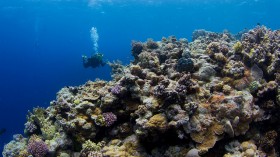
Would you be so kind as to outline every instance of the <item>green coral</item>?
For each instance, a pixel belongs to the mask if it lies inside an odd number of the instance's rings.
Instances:
[[[89,140],[88,140],[82,145],[82,149],[80,153],[80,157],[86,157],[95,156],[93,157],[103,156],[101,150],[104,146],[104,142],[103,141],[98,143],[97,144]]]
[[[252,57],[255,51],[253,48],[251,50],[250,48],[249,57]]]
[[[70,157],[70,155],[66,153],[62,152],[63,153],[59,153],[61,154],[57,157]]]
[[[24,150],[21,150],[18,156],[19,157],[28,157],[32,154],[28,153],[27,149],[22,149]]]
[[[51,124],[51,122],[45,120],[41,128],[42,135],[44,139],[48,139],[48,140],[53,138],[55,134],[57,129],[56,130],[56,126]]]
[[[46,118],[46,114],[47,114],[45,109],[40,107],[36,107],[38,108],[34,108],[32,114],[30,111],[29,114],[27,117],[27,121],[34,123],[35,122],[38,126],[39,124],[40,129],[42,133],[42,137],[45,139],[49,140],[52,139],[57,130],[57,128],[50,120]]]
[[[40,107],[35,107],[37,108],[33,108],[33,112],[31,112],[29,111],[27,118],[28,121],[31,122],[38,121],[40,122],[45,120],[45,113],[46,113],[45,109]]]
[[[240,43],[239,41],[235,43],[233,47],[235,53],[241,53],[243,49],[243,47],[241,43],[241,41]]]
[[[75,99],[74,102],[75,106],[76,105],[80,104],[80,100],[79,99]]]
[[[90,140],[89,140],[85,141],[85,142],[82,146],[83,151],[101,151],[101,149],[103,145],[102,143],[98,143],[98,144],[95,143]]]
[[[255,93],[259,88],[260,87],[260,83],[258,81],[254,81],[250,83],[249,88],[249,89],[251,93]]]
[[[105,126],[106,122],[105,124],[105,119],[102,115],[98,115],[95,119],[96,126],[97,125],[101,126]]]

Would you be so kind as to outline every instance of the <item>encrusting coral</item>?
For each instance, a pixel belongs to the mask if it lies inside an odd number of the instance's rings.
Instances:
[[[92,156],[96,157],[117,156],[130,157],[147,156],[175,156],[180,157],[221,156],[227,157],[234,156],[256,156],[277,155],[279,148],[279,129],[280,89],[279,85],[280,81],[279,61],[280,53],[280,31],[273,31],[263,26],[258,26],[253,29],[243,33],[240,41],[228,32],[216,33],[203,30],[198,30],[193,33],[193,41],[189,43],[186,39],[177,39],[173,36],[157,41],[149,40],[145,42],[132,41],[132,54],[135,59],[131,64],[124,66],[119,62],[108,63],[112,68],[113,81],[94,80],[76,87],[64,87],[57,94],[56,100],[52,101],[48,108],[35,108],[27,117],[25,128],[26,138],[19,136],[5,146],[3,153],[3,157],[21,157],[40,153],[40,156]],[[37,146],[33,145],[34,141],[41,144]],[[253,130],[258,130],[255,134]]]

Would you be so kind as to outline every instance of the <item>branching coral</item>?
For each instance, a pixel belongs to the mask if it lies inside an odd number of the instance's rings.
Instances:
[[[101,151],[102,147],[103,147],[103,143],[101,142],[97,144],[89,140],[85,142],[82,146],[81,155],[79,156],[84,157],[102,157],[103,155]]]

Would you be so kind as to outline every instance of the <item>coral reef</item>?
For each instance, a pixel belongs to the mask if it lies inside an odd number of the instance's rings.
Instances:
[[[258,26],[254,29],[244,32],[240,39],[226,31],[222,33],[216,33],[203,30],[196,30],[193,34],[193,41],[189,42],[185,39],[176,39],[173,35],[167,38],[163,37],[161,41],[154,41],[150,39],[146,42],[132,42],[132,54],[135,60],[125,67],[119,62],[108,63],[112,69],[112,80],[107,82],[101,80],[89,81],[82,85],[75,87],[64,87],[57,94],[56,100],[52,101],[48,108],[36,108],[28,114],[25,129],[26,138],[20,137],[15,139],[6,145],[2,153],[4,157],[39,156],[89,156],[99,157],[116,156],[133,157],[144,156],[188,157],[211,156],[244,156],[248,157],[263,156],[279,156],[279,140],[280,80],[279,62],[280,52],[280,32],[270,30],[263,26]]]
[[[122,77],[124,74],[124,70],[125,70],[124,66],[123,66],[121,61],[118,60],[116,61],[106,63],[111,67],[112,71],[111,73],[113,78],[117,81],[122,78]]]
[[[13,136],[13,140],[11,141],[7,144],[6,144],[2,153],[3,157],[18,157],[22,156],[23,157],[23,154],[27,154],[26,156],[30,155],[29,154],[27,151],[27,139],[22,136],[23,135],[17,134]]]

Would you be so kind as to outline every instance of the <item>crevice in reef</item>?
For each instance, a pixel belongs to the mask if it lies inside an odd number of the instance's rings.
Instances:
[[[165,149],[163,148],[168,148],[169,146],[173,146],[184,145],[184,146],[188,144],[189,140],[185,139],[179,139],[176,133],[176,131],[175,129],[171,129],[166,132],[162,133],[158,132],[155,132],[148,134],[148,136],[144,138],[140,138],[140,142],[144,147],[146,151],[150,154],[153,149],[160,148]]]

